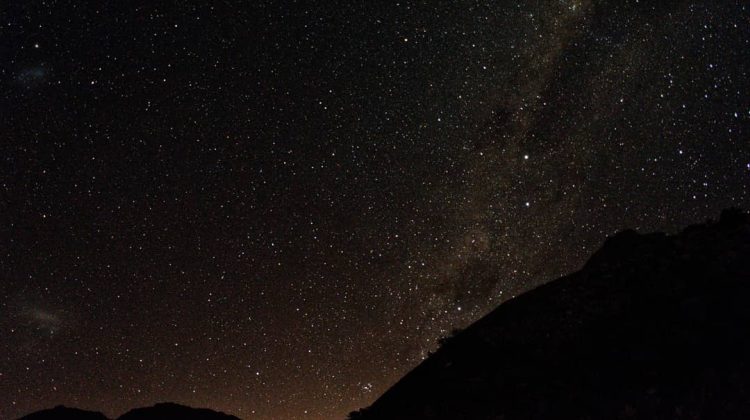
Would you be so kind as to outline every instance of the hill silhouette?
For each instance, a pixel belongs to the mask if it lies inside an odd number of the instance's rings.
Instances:
[[[118,418],[117,420],[151,420],[149,419],[180,420],[240,420],[236,417],[207,409],[197,408],[193,408],[171,403],[161,403],[150,407],[133,409]]]
[[[608,239],[580,271],[551,282],[507,302],[465,330],[443,341],[440,348],[367,408],[350,414],[352,420],[442,419],[537,419],[560,418],[598,419],[717,418],[750,418],[750,222],[747,214],[735,209],[723,211],[720,221],[691,226],[675,236],[658,233],[642,235],[628,230]]]
[[[35,412],[31,414],[22,417],[18,420],[101,420],[109,420],[102,413],[82,410],[63,406],[56,406],[56,407]]]
[[[137,408],[129,411],[116,419],[119,420],[240,420],[237,417],[207,409],[199,408],[194,408],[172,403],[160,403],[151,407]],[[25,416],[18,420],[108,420],[108,418],[101,413],[70,408],[62,406],[58,406],[52,409],[42,410]]]

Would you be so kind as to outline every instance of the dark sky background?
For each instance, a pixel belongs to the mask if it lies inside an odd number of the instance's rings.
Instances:
[[[506,299],[581,266],[608,235],[625,228],[669,231],[714,217],[726,206],[750,207],[750,5],[740,0],[672,1],[668,0],[428,1],[238,1],[161,3],[147,1],[87,2],[23,0],[0,4],[0,419],[61,403],[118,415],[132,407],[166,400],[221,410],[249,419],[335,419],[368,404],[426,356],[440,336],[474,321]]]

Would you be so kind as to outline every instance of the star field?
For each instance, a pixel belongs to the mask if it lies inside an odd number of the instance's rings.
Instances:
[[[118,2],[102,5],[33,0],[0,7],[0,313],[0,418],[12,418],[59,403],[118,415],[133,407],[168,401],[220,410],[248,419],[332,419],[369,404],[436,347],[439,338],[478,319],[504,300],[581,266],[609,234],[625,228],[672,231],[714,216],[729,206],[750,207],[750,7],[739,1],[554,0],[525,2],[433,1],[388,3],[275,1],[192,3]]]

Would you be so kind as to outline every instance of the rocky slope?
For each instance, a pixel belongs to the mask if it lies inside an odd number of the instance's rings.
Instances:
[[[580,271],[554,281],[507,302],[470,327],[447,340],[440,349],[391,388],[370,407],[351,414],[352,419],[378,420],[419,419],[666,418],[750,418],[750,222],[747,215],[732,209],[723,213],[720,221],[689,227],[677,235],[647,234],[625,231],[609,239]]]

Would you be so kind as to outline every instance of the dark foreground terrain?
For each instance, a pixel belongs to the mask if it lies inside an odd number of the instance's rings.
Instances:
[[[470,327],[445,341],[441,348],[379,398],[371,407],[350,414],[350,418],[367,420],[428,419],[544,419],[549,418],[632,419],[698,418],[725,419],[750,419],[750,223],[746,215],[738,211],[724,211],[720,221],[690,227],[676,235],[655,234],[641,235],[630,230],[611,237],[580,271],[547,284],[507,302]]]
[[[198,409],[170,403],[161,403],[154,406],[134,409],[119,417],[117,420],[234,420],[239,420],[237,417],[206,409]],[[39,411],[21,418],[20,420],[108,420],[108,418],[101,413],[82,410],[60,406],[51,409]]]

